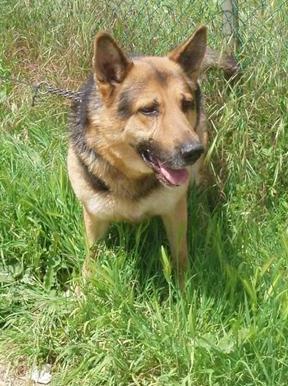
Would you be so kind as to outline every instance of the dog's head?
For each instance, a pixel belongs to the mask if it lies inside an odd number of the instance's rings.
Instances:
[[[94,127],[98,129],[96,134],[92,128],[88,134],[92,142],[94,135],[101,136],[101,147],[107,158],[128,175],[137,177],[145,174],[154,173],[163,184],[173,186],[181,185],[187,182],[189,176],[186,168],[197,161],[203,152],[204,148],[197,133],[200,111],[200,91],[197,81],[201,65],[206,49],[206,27],[200,27],[192,37],[171,52],[165,57],[138,57],[130,59],[123,52],[109,34],[101,33],[96,36],[93,61],[94,78],[101,98],[101,110],[94,119]]]

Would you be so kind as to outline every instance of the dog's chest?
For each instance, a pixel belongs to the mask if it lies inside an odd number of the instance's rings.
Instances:
[[[170,189],[162,188],[152,193],[144,199],[134,200],[133,201],[120,199],[112,195],[95,193],[90,196],[86,203],[87,210],[98,218],[108,221],[123,221],[138,222],[144,219],[152,216],[163,215],[172,210],[181,197],[185,192],[188,186],[182,186],[182,187]]]
[[[172,210],[180,199],[186,193],[188,186],[184,185],[172,188],[164,187],[159,187],[144,197],[137,199],[120,198],[119,196],[109,192],[98,192],[93,189],[87,180],[83,176],[83,169],[71,147],[68,154],[68,170],[70,179],[74,192],[89,213],[99,219],[110,222],[115,221],[125,221],[138,222],[145,218],[153,216],[162,215]]]

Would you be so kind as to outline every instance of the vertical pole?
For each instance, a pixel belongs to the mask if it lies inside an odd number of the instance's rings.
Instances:
[[[238,0],[223,0],[221,5],[223,13],[223,34],[230,51],[235,52],[239,46],[239,38],[238,29],[239,25],[238,18]]]

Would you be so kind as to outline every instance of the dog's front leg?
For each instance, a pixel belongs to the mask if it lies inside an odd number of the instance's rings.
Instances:
[[[162,218],[167,234],[171,250],[173,261],[180,287],[184,289],[184,280],[185,274],[188,264],[187,239],[187,198],[185,194],[171,211],[166,214],[162,216]]]
[[[109,222],[97,219],[97,218],[89,213],[84,206],[83,210],[85,229],[86,233],[87,247],[88,251],[85,258],[83,265],[82,274],[84,278],[89,278],[92,274],[92,270],[91,270],[93,262],[97,256],[97,252],[93,251],[91,247],[92,247],[94,243],[104,237],[109,225]]]

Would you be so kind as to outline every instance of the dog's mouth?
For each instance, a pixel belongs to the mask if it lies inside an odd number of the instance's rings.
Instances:
[[[189,180],[189,174],[186,168],[176,169],[169,168],[165,163],[159,159],[154,155],[152,153],[150,149],[144,149],[140,151],[140,154],[145,163],[151,168],[152,168],[158,180],[164,185],[173,187],[178,186],[184,185]]]

